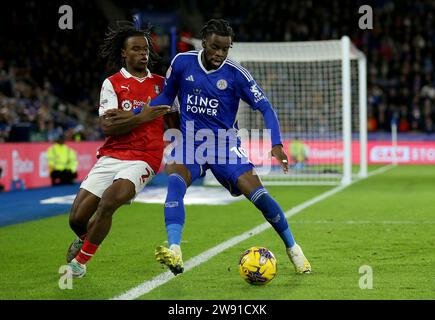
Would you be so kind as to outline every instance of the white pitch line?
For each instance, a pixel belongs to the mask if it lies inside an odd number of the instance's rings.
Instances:
[[[423,220],[419,221],[405,220],[391,220],[381,221],[359,220],[348,220],[344,221],[324,220],[299,220],[297,221],[292,221],[292,225],[297,224],[339,224],[362,225],[368,225],[366,224],[375,225],[377,224],[382,225],[403,225],[401,224],[410,225],[434,224],[435,224],[435,220]]]
[[[214,247],[186,261],[184,265],[184,273],[203,263],[227,249],[249,238],[262,232],[271,227],[270,223],[266,222],[246,232],[221,243]],[[139,285],[111,299],[112,300],[132,300],[137,298],[166,283],[176,277],[169,271],[167,271],[158,275],[150,280],[146,281]],[[353,184],[363,179],[360,178],[347,185],[339,186],[324,193],[299,205],[286,212],[285,213],[286,219],[317,203],[343,190]],[[392,168],[394,165],[389,165],[380,168],[368,174],[367,178],[384,172]]]

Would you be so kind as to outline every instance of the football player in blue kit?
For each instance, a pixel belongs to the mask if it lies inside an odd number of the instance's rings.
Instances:
[[[243,195],[257,207],[283,240],[288,255],[295,268],[296,273],[311,273],[311,267],[301,248],[295,241],[281,207],[268,193],[240,145],[240,141],[237,136],[237,124],[236,117],[240,99],[249,104],[253,110],[259,110],[263,115],[266,128],[271,130],[272,146],[271,153],[279,162],[286,174],[288,170],[288,161],[282,145],[279,124],[276,113],[264,93],[247,70],[236,62],[227,57],[234,37],[233,30],[226,20],[212,19],[205,24],[201,31],[203,49],[199,51],[191,51],[178,54],[173,60],[167,72],[163,92],[151,102],[151,106],[156,105],[172,105],[177,96],[180,106],[180,127],[182,135],[182,156],[176,161],[166,164],[166,171],[168,175],[168,190],[164,208],[165,222],[169,247],[159,246],[155,252],[157,261],[167,266],[175,275],[184,271],[180,245],[183,226],[185,221],[185,211],[183,199],[189,186],[209,169],[220,183],[235,196]],[[203,140],[196,141],[199,132],[207,142],[212,142],[211,147],[203,151]]]

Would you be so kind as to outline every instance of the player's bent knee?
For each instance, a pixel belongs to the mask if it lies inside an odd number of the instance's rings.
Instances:
[[[76,215],[70,215],[69,220],[69,224],[72,230],[80,229],[82,228],[86,228],[88,221]]]
[[[122,203],[116,199],[102,199],[98,207],[97,213],[98,211],[98,215],[105,217],[112,216],[116,210],[116,209],[122,205]]]
[[[85,224],[88,222],[81,216],[80,212],[84,210],[83,209],[82,207],[76,204],[74,204],[71,209],[69,217],[70,226],[71,224],[80,225]],[[81,208],[82,210],[80,210]]]

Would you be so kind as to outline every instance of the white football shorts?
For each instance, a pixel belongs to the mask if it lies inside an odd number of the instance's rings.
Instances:
[[[146,162],[138,160],[121,160],[106,156],[104,156],[98,159],[98,160],[85,179],[81,184],[80,188],[82,188],[94,194],[100,198],[106,189],[117,179],[126,179],[132,182],[135,186],[136,195],[141,192],[146,185],[151,181],[155,174],[152,168]]]

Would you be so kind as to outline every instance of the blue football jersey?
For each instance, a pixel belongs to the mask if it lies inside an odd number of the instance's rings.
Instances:
[[[185,138],[194,135],[198,130],[203,129],[211,130],[215,137],[219,136],[219,129],[232,130],[235,137],[238,128],[236,118],[240,99],[246,102],[253,110],[257,110],[264,104],[270,105],[266,96],[248,71],[235,61],[227,58],[217,70],[206,70],[201,61],[201,51],[190,51],[176,55],[167,72],[165,80],[164,94],[153,100],[152,105],[161,104],[171,105],[177,95],[178,99],[181,117],[181,130]]]

